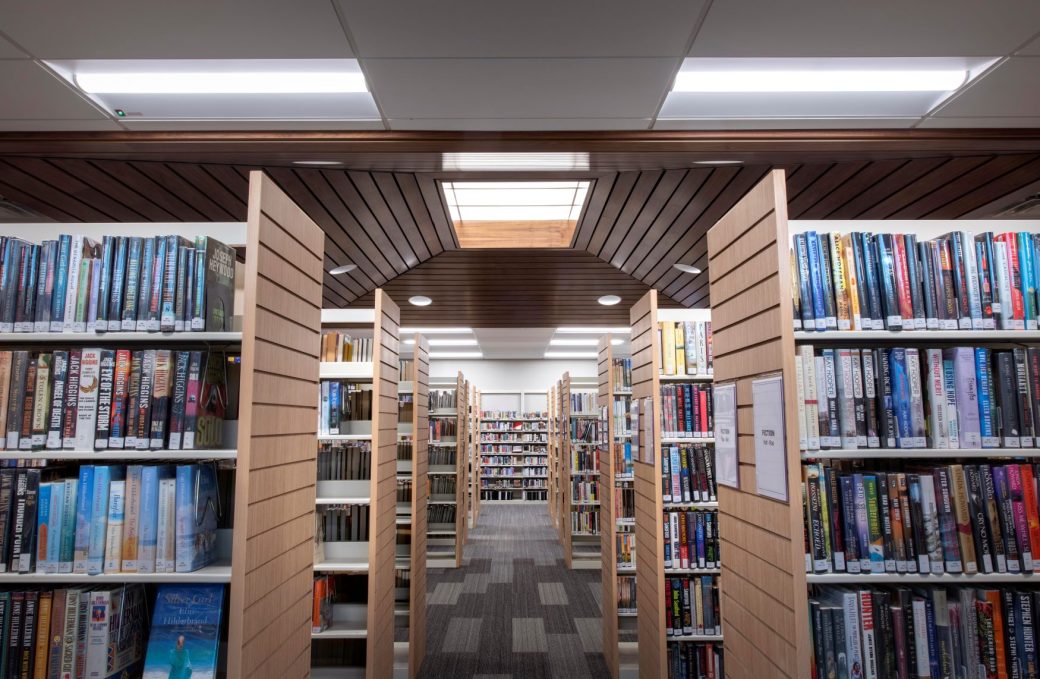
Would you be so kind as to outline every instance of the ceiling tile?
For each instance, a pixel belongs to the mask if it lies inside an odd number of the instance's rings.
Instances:
[[[789,3],[754,0],[728,0],[713,4],[690,52],[691,56],[736,57],[973,56],[1004,56],[1034,35],[1040,25],[1040,4],[1034,0],[1003,0],[998,7],[975,0],[877,0],[873,2],[853,3],[828,0],[802,0],[794,12]]]
[[[882,118],[774,118],[740,119],[735,118],[703,119],[660,118],[655,122],[654,129],[663,130],[739,130],[748,129],[755,130],[786,129],[861,129],[884,128],[908,128],[918,121],[919,117],[905,118]]]
[[[6,94],[0,98],[0,119],[41,120],[46,119],[71,120],[79,119],[102,120],[107,118],[47,70],[30,60],[0,60],[0,91]]]
[[[1008,60],[981,78],[937,113],[935,117],[1040,116],[1040,88],[1036,87],[1040,65],[1040,57],[1015,57]]]
[[[488,2],[484,0],[465,0],[438,3],[419,0],[404,3],[374,2],[367,0],[337,0],[342,7],[358,52],[364,57],[573,57],[682,56],[704,2],[700,0],[649,0],[642,2],[623,0],[529,0],[525,2]]]
[[[10,0],[0,3],[0,25],[9,36],[39,58],[52,59],[123,58],[317,58],[348,57],[352,54],[333,7],[328,0],[219,0],[182,0],[144,4],[131,0],[107,0],[103,2],[83,2],[79,0]]]
[[[125,131],[116,121],[108,119],[82,120],[42,119],[0,119],[0,130],[9,132],[32,131]]]
[[[431,59],[369,59],[365,63],[370,87],[387,118],[594,118],[609,110],[617,118],[646,118],[652,116],[676,66],[674,59]]]
[[[952,117],[928,118],[922,121],[919,127],[926,128],[1040,128],[1040,115],[1033,116],[983,117]]]
[[[2,37],[0,37],[0,59],[14,59],[27,58],[29,56]]]
[[[651,118],[459,118],[455,119],[435,118],[395,118],[388,121],[392,130],[460,130],[483,131],[525,131],[588,130],[629,130],[648,129]]]

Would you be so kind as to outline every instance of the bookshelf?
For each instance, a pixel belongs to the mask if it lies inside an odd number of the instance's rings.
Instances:
[[[368,452],[368,479],[318,481],[315,502],[324,511],[348,511],[367,518],[367,528],[356,534],[330,536],[322,533],[314,549],[314,575],[333,577],[336,598],[332,603],[332,624],[326,631],[312,631],[312,674],[357,673],[371,679],[393,676],[395,661],[395,585],[402,572],[411,570],[410,554],[397,556],[397,499],[400,365],[399,308],[381,289],[376,289],[374,310],[322,310],[320,319],[323,330],[340,332],[368,344],[361,361],[332,361],[322,363],[318,374],[322,381],[335,381],[356,387],[359,395],[369,390],[370,420],[343,420],[340,425],[354,431],[348,434],[319,436],[319,441],[334,455],[341,445],[349,456]],[[413,473],[423,465],[421,458],[413,457]],[[413,493],[412,503],[422,499],[421,494]],[[422,615],[409,621],[422,622]]]
[[[546,401],[546,392],[528,392],[516,390],[492,390],[482,392],[480,404],[481,425],[479,459],[481,470],[480,488],[483,502],[492,503],[516,503],[547,502],[549,490],[549,449],[550,445],[548,413],[542,406]]]
[[[598,409],[594,407],[597,390],[573,386],[569,372],[563,375],[561,382],[561,438],[560,483],[564,509],[561,522],[562,543],[567,568],[595,569],[600,567],[601,554],[599,549],[601,522],[600,502],[603,488],[599,482],[600,467],[599,456],[601,446]]]
[[[732,676],[809,676],[814,661],[813,618],[809,599],[821,600],[837,592],[828,585],[873,586],[912,586],[929,595],[937,590],[930,585],[992,588],[999,592],[1010,591],[1001,585],[1032,586],[1036,573],[872,573],[828,572],[806,573],[807,566],[815,566],[806,553],[805,515],[802,502],[803,474],[815,468],[843,470],[842,464],[864,461],[863,473],[931,470],[936,463],[1005,464],[1035,457],[1036,448],[876,448],[801,450],[800,412],[802,351],[804,347],[888,349],[902,347],[919,349],[969,346],[996,349],[1035,345],[1040,339],[1033,330],[943,330],[795,331],[790,320],[795,317],[794,296],[798,294],[798,275],[792,276],[789,250],[797,235],[807,232],[914,234],[920,243],[953,231],[1011,231],[1040,232],[1037,222],[1001,221],[788,221],[785,177],[783,171],[772,171],[708,232],[708,251],[715,320],[716,380],[737,382],[738,417],[740,489],[720,488],[720,509],[726,561],[723,567],[724,632],[732,652],[727,656],[727,672]],[[750,381],[762,374],[781,374],[783,382],[788,503],[758,496],[751,411]],[[950,602],[958,590],[950,589]],[[774,596],[789,591],[793,596]]]
[[[552,385],[547,392],[547,463],[547,501],[549,513],[554,528],[559,529],[557,466],[556,444],[557,438],[556,428],[557,424],[556,419],[557,397],[556,386]]]
[[[417,333],[414,338],[412,362],[412,373],[407,384],[411,386],[412,404],[411,431],[412,457],[411,464],[403,465],[398,461],[398,473],[407,476],[411,483],[410,511],[407,517],[410,521],[408,546],[409,552],[409,585],[404,610],[407,621],[408,675],[410,679],[416,677],[425,655],[426,633],[426,569],[428,506],[428,451],[429,431],[428,416],[429,348],[428,339]],[[396,610],[402,612],[399,595]]]
[[[468,487],[470,512],[470,527],[476,527],[479,517],[481,498],[480,488],[481,470],[481,462],[479,438],[481,429],[481,392],[473,385],[470,395],[469,404],[468,449],[467,454],[469,461],[469,478],[470,482]]]
[[[693,427],[701,436],[688,432],[677,432],[683,436],[663,436],[666,416],[677,405],[666,399],[668,390],[675,385],[691,384],[690,391],[710,386],[713,378],[708,373],[684,374],[662,358],[669,351],[677,353],[672,343],[662,341],[662,324],[710,323],[714,312],[701,309],[658,309],[656,290],[651,290],[630,310],[631,336],[631,398],[638,405],[638,421],[632,421],[632,456],[635,517],[638,659],[640,676],[671,676],[670,660],[678,653],[701,652],[710,655],[721,650],[723,636],[709,633],[681,636],[667,635],[668,604],[665,600],[669,579],[685,576],[700,578],[720,575],[719,568],[666,568],[665,517],[667,512],[715,512],[720,505],[712,501],[669,502],[664,499],[663,475],[667,469],[665,455],[675,459],[678,454],[671,451],[710,446],[713,441],[703,430],[710,429],[710,414],[706,419],[709,427]],[[725,585],[714,576],[713,583],[724,593]],[[696,423],[697,417],[691,407],[686,416]],[[708,348],[699,360],[711,360],[711,352]],[[703,403],[711,403],[710,394]]]
[[[306,674],[310,642],[306,623],[310,584],[308,566],[313,518],[313,464],[316,410],[318,316],[322,292],[324,233],[262,172],[250,172],[246,221],[230,223],[94,223],[4,224],[4,235],[36,243],[65,234],[80,234],[101,242],[103,236],[153,236],[211,237],[240,251],[235,273],[234,332],[147,332],[5,333],[0,336],[0,348],[46,352],[64,348],[210,349],[239,355],[237,389],[238,419],[224,421],[223,447],[188,450],[111,450],[3,451],[3,460],[48,471],[70,463],[89,461],[101,463],[216,462],[229,481],[219,489],[236,488],[223,504],[217,536],[218,561],[210,566],[184,573],[108,573],[98,574],[4,573],[0,580],[12,590],[67,584],[227,584],[228,637],[220,639],[229,677],[249,676],[263,665],[275,673]]]
[[[467,453],[468,396],[467,383],[462,373],[458,372],[453,381],[441,380],[431,388],[431,393],[451,393],[454,397],[453,404],[437,410],[431,409],[430,421],[431,435],[431,456],[436,454],[444,464],[431,465],[429,475],[431,490],[430,498],[431,514],[449,512],[452,521],[430,520],[428,534],[428,567],[460,568],[467,531],[467,497],[469,481],[469,461]],[[454,426],[455,436],[444,436],[438,441],[433,436],[438,420],[445,421]],[[434,493],[432,489],[434,483],[452,487],[450,491]]]

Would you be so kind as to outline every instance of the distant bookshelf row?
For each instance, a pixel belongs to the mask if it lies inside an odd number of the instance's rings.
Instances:
[[[1038,310],[1037,284],[1040,279],[1040,258],[1038,254],[1038,234],[1020,231],[973,233],[969,231],[952,230],[941,236],[919,241],[916,233],[819,233],[811,231],[794,235],[791,259],[793,269],[795,328],[808,330],[1037,330]]]
[[[57,239],[34,243],[15,237],[0,237],[0,333],[95,332],[128,332],[232,331],[235,250],[209,237],[187,238],[177,235],[147,237],[103,236],[100,242],[85,235],[61,234]]]

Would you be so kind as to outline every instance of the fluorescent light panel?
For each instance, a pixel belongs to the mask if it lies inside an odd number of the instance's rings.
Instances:
[[[590,182],[585,181],[537,182],[481,182],[445,181],[442,186],[449,212],[454,222],[479,221],[548,221],[563,220],[576,221],[586,198]]]
[[[967,81],[968,70],[914,70],[906,71],[884,70],[763,70],[679,71],[672,91],[708,93],[823,92],[941,92],[955,90]]]
[[[482,352],[478,351],[467,352],[467,351],[454,352],[450,351],[444,352],[435,352],[431,351],[429,355],[430,359],[436,359],[455,358],[459,359],[466,358],[483,358]]]
[[[166,72],[104,72],[75,74],[74,83],[87,94],[327,94],[368,92],[364,77],[360,72],[262,71],[258,72],[236,71],[198,71]]]
[[[549,343],[552,346],[596,346],[598,343],[598,339],[572,338],[552,338]]]
[[[545,359],[561,359],[584,358],[598,358],[598,352],[559,351],[546,351],[543,356]]]
[[[447,171],[498,170],[553,170],[580,171],[589,169],[589,154],[584,152],[574,153],[506,153],[484,152],[464,152],[442,154],[442,168]]]

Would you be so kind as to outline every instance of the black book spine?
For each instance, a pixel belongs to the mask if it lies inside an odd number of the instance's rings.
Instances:
[[[69,351],[54,351],[52,367],[53,373],[51,402],[47,426],[47,433],[45,447],[49,449],[61,449],[62,445],[63,420],[69,365]]]
[[[28,351],[14,351],[12,355],[12,363],[8,404],[6,442],[6,450],[14,450],[19,448],[22,416],[22,409],[24,405],[25,390],[30,360]]]
[[[976,256],[980,293],[981,310],[985,329],[995,329],[993,303],[995,298],[994,291],[994,283],[992,271],[992,262],[984,234],[973,237]]]
[[[994,573],[991,538],[985,511],[985,501],[979,467],[972,465],[965,465],[964,470],[968,495],[968,503],[974,547],[980,572],[985,573]]]
[[[884,349],[874,349],[875,364],[878,368],[877,373],[877,388],[879,401],[878,408],[882,448],[895,448],[898,429],[897,426],[893,400],[891,368],[888,351]]]
[[[1040,348],[1036,347],[1029,347],[1027,350],[1027,375],[1029,399],[1031,402],[1031,408],[1033,419],[1033,427],[1034,445],[1037,441],[1035,440],[1040,437]]]
[[[97,314],[95,321],[95,329],[100,332],[108,330],[109,302],[111,296],[115,242],[115,237],[106,235],[102,238],[100,279],[98,289]]]
[[[922,295],[925,311],[926,325],[927,329],[938,329],[937,301],[934,284],[935,276],[932,260],[928,243],[922,242],[918,244],[918,260],[920,264],[920,272],[922,280]]]
[[[884,319],[886,329],[902,328],[902,320],[896,284],[893,238],[891,234],[877,234],[875,238],[879,264],[878,271],[882,293],[882,299],[884,311]]]
[[[20,556],[24,547],[24,533],[27,491],[28,480],[27,469],[21,468],[16,471],[11,510],[11,543],[8,564],[8,572],[20,573]]]
[[[868,330],[872,328],[873,320],[866,283],[865,273],[866,269],[862,241],[858,233],[853,232],[848,236],[848,241],[851,246],[853,261],[849,264],[854,267],[857,284],[857,295],[861,320],[861,329]]]
[[[35,393],[38,364],[38,357],[30,357],[25,378],[22,407],[20,415],[20,424],[18,444],[19,449],[32,450],[32,418],[35,401]]]
[[[128,239],[124,236],[117,236],[114,243],[111,270],[111,278],[108,290],[108,299],[99,296],[99,309],[103,301],[108,305],[107,316],[109,321],[108,326],[109,331],[117,331],[121,329],[122,307],[125,291]]]
[[[125,294],[123,300],[121,312],[121,330],[126,331],[135,331],[138,311],[138,299],[140,294],[141,274],[143,259],[144,238],[137,236],[128,238],[128,245],[127,264],[125,270]]]
[[[1022,348],[1013,348],[1012,353],[1014,361],[1017,410],[1017,415],[1019,424],[1021,448],[1033,448],[1036,434],[1033,430],[1034,412],[1036,405],[1032,402],[1026,349]]]
[[[11,592],[10,626],[8,628],[8,635],[5,641],[7,647],[6,678],[13,679],[20,677],[20,670],[22,637],[24,630],[25,592]]]
[[[997,369],[997,377],[996,381],[1000,416],[999,420],[1001,441],[1004,447],[1017,448],[1021,446],[1021,435],[1018,418],[1017,392],[1015,378],[1014,362],[1012,354],[1007,351],[994,352]]]
[[[109,438],[111,434],[111,425],[113,390],[115,370],[115,349],[102,349],[100,353],[98,387],[98,397],[94,447],[98,450],[108,449],[109,445]]]
[[[41,469],[28,469],[26,476],[25,512],[19,566],[19,573],[31,573],[35,570],[37,546],[37,519],[39,488],[41,473]]]
[[[821,277],[824,296],[824,302],[827,318],[835,318],[837,314],[831,257],[831,250],[827,234],[818,234],[820,258]]]
[[[11,535],[11,528],[13,524],[13,514],[16,474],[16,469],[2,469],[0,473],[0,572],[7,572],[10,561]]]
[[[923,330],[926,326],[926,316],[923,297],[923,283],[920,260],[918,258],[918,250],[916,236],[912,234],[903,235],[905,248],[913,314],[915,322],[914,327]]]
[[[948,322],[947,329],[956,329],[958,320],[960,316],[960,309],[954,277],[954,268],[952,248],[949,237],[944,237],[938,241],[938,252],[940,259],[940,271],[942,282],[943,299],[945,303],[944,314],[944,319]]]
[[[34,674],[33,660],[35,653],[35,640],[38,614],[39,592],[34,590],[30,590],[26,592],[23,633],[20,656],[20,679],[32,679]]]
[[[884,316],[882,307],[881,292],[878,275],[878,260],[876,244],[870,234],[863,232],[858,233],[864,260],[864,272],[865,290],[870,310],[870,315],[873,329],[884,329]]]
[[[894,537],[891,518],[891,509],[888,491],[888,478],[886,473],[877,473],[876,480],[878,496],[878,509],[881,520],[883,550],[885,563],[884,567],[886,572],[896,572]]]
[[[971,329],[971,311],[968,290],[969,284],[966,271],[963,236],[961,232],[953,232],[949,235],[952,245],[952,255],[953,277],[956,291],[958,315],[962,329]],[[963,320],[967,318],[967,324]]]

